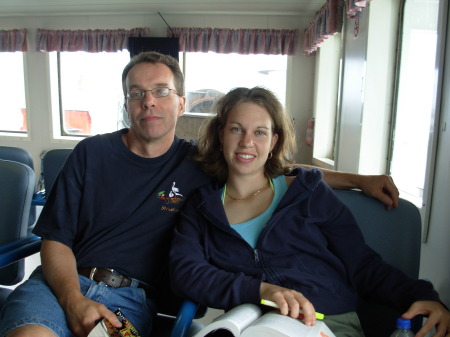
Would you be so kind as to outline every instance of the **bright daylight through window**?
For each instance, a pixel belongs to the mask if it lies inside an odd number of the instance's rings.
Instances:
[[[61,127],[55,127],[55,130],[61,129],[61,133],[54,136],[87,136],[116,130],[123,127],[123,96],[121,84],[121,74],[124,67],[129,60],[129,52],[107,53],[63,52],[59,53],[60,102],[54,110],[60,114],[54,113],[55,126],[61,123]],[[279,98],[281,102],[285,102],[287,56],[279,55],[247,55],[204,53],[187,53],[181,65],[185,73],[187,102],[186,107],[186,115],[200,113],[210,113],[214,101],[234,87],[241,86],[251,87],[256,86],[263,86],[272,90]],[[180,61],[184,57],[180,52]],[[55,56],[53,63],[57,64]]]
[[[408,199],[415,203],[418,207],[422,207],[430,132],[433,119],[435,87],[435,65],[437,42],[437,29],[439,1],[407,0],[405,9],[402,42],[402,61],[400,67],[399,85],[395,127],[393,154],[391,165],[391,173],[401,193],[401,197]]]
[[[287,56],[283,55],[259,55],[222,54],[210,53],[186,53],[185,64],[186,90],[187,103],[186,104],[186,112],[191,113],[209,113],[215,100],[233,88],[241,86],[246,87],[263,86],[273,91],[284,105],[285,101],[286,83]]]
[[[129,51],[110,53],[64,52],[59,53],[59,75],[60,81],[59,88],[60,96],[59,117],[54,112],[55,124],[61,124],[61,136],[87,136],[114,131],[122,127],[123,111],[123,105],[124,101],[121,80],[122,70],[129,61]]]
[[[27,134],[27,116],[24,79],[24,71],[23,52],[0,52],[0,72],[2,75],[0,82],[0,91],[4,99],[2,101],[2,109],[0,109],[0,132],[14,133],[17,134]]]

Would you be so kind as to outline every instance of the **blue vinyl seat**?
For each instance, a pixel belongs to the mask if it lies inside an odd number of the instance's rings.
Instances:
[[[21,282],[24,276],[23,258],[38,252],[40,245],[40,238],[34,235],[29,233],[29,221],[31,202],[35,189],[35,175],[33,170],[27,165],[14,161],[0,160],[0,284],[6,286],[11,286]],[[0,306],[11,291],[9,288],[0,287]]]
[[[17,147],[4,146],[0,146],[0,160],[8,160],[18,162],[26,165],[30,167],[34,172],[34,165],[33,160],[31,154],[27,150]],[[36,207],[33,206],[30,208],[29,223],[30,230],[36,220]]]
[[[400,199],[398,209],[386,210],[380,202],[372,198],[365,196],[361,191],[336,190],[337,195],[342,202],[348,206],[355,217],[362,232],[366,243],[379,254],[388,263],[399,269],[412,278],[417,279],[419,275],[421,242],[421,216],[416,206],[407,200]],[[395,320],[403,314],[388,307],[377,303],[370,303],[360,298],[357,312],[366,337],[389,337],[395,327]],[[422,317],[416,317],[413,321],[413,329],[416,333],[421,327]]]
[[[43,175],[45,191],[45,195],[48,195],[55,181],[67,158],[72,151],[72,149],[51,149],[42,154],[42,159],[41,170]]]

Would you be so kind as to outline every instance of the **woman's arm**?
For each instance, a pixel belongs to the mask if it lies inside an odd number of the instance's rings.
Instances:
[[[307,169],[315,168],[319,170],[323,173],[323,179],[328,185],[334,189],[360,189],[364,194],[377,199],[385,205],[387,209],[397,208],[398,204],[399,192],[391,177],[386,175],[363,175],[329,170],[307,165],[299,165]]]

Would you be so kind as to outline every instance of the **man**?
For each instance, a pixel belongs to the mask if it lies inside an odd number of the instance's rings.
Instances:
[[[124,69],[122,79],[126,107],[131,123],[130,128],[85,139],[75,147],[54,185],[34,231],[43,238],[41,253],[42,266],[37,268],[27,281],[16,289],[6,303],[0,316],[0,336],[86,336],[98,320],[105,317],[115,325],[120,326],[112,311],[119,308],[144,337],[151,332],[152,318],[157,309],[155,299],[165,281],[169,244],[177,213],[192,191],[211,181],[190,158],[196,151],[195,145],[175,137],[175,128],[178,117],[182,115],[185,105],[183,75],[175,59],[151,52],[138,55]],[[377,197],[389,207],[397,207],[398,191],[387,176],[363,176],[326,172],[325,179],[337,188],[362,188],[367,194]]]

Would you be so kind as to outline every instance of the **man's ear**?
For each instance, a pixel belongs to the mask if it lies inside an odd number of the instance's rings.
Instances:
[[[180,98],[179,96],[179,111],[177,115],[179,117],[183,115],[185,111],[186,98],[185,96],[181,96]]]

